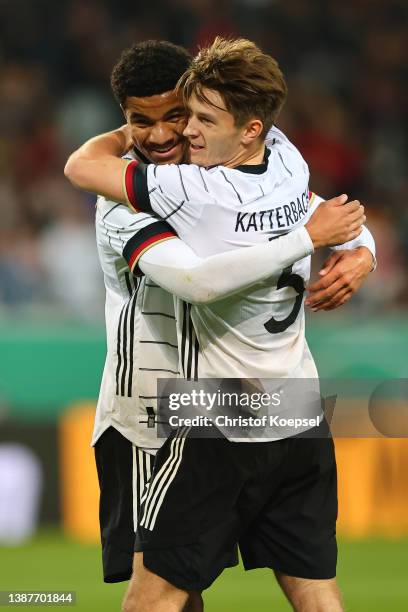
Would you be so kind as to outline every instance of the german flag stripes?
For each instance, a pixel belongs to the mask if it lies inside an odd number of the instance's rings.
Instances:
[[[146,175],[147,165],[142,162],[133,160],[126,166],[124,176],[124,187],[128,202],[132,209],[136,212],[152,212],[150,201]]]
[[[142,273],[137,265],[141,256],[154,245],[169,239],[177,237],[173,229],[164,221],[157,221],[146,226],[139,230],[126,244],[123,250],[123,256],[126,260],[132,273],[136,275],[141,275]]]

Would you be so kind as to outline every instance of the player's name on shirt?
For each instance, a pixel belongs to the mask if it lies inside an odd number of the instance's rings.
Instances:
[[[289,229],[296,224],[307,215],[309,204],[309,192],[306,190],[296,198],[287,203],[265,210],[249,212],[237,212],[236,217],[235,232],[263,231],[279,229]]]

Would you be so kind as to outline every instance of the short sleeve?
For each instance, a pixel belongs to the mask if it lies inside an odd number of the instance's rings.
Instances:
[[[107,201],[103,198],[99,198],[97,212],[97,232],[101,240],[108,244],[111,250],[126,260],[133,274],[142,274],[137,265],[140,258],[148,249],[165,240],[177,237],[176,232],[163,220],[145,212],[134,213],[125,205]]]
[[[126,192],[130,207],[133,211],[151,213],[157,215],[170,224],[178,233],[194,226],[205,204],[214,201],[211,189],[207,184],[210,179],[205,170],[195,165],[144,165],[137,162],[132,162],[126,167],[125,178]]]

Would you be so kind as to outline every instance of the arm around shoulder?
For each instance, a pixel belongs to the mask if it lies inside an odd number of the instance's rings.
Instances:
[[[70,155],[64,169],[64,174],[73,185],[83,190],[102,195],[111,200],[127,203],[126,192],[123,177],[129,161],[120,159],[129,147],[126,132],[122,128],[103,134],[91,139]]]

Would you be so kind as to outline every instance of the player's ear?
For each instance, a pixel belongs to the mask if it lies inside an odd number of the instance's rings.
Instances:
[[[259,138],[263,131],[263,124],[261,120],[255,118],[248,121],[243,130],[242,137],[242,143],[247,146]]]

